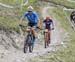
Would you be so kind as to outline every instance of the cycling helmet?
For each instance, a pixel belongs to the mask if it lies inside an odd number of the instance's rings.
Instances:
[[[33,7],[31,6],[30,6],[26,9],[29,11],[33,11]]]
[[[49,19],[50,17],[51,16],[46,16],[46,19]]]

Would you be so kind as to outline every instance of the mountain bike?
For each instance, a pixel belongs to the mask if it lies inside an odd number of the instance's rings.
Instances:
[[[28,32],[27,37],[24,42],[25,42],[24,45],[24,53],[26,53],[29,46],[29,52],[32,52],[33,50],[33,38],[32,29],[30,27],[30,30]]]
[[[48,31],[48,30],[47,28],[44,32],[44,47],[47,48],[49,46],[50,42],[50,35]],[[50,29],[53,30],[54,30],[54,28]]]
[[[24,41],[24,53],[26,53],[29,47],[29,52],[32,52],[33,50],[33,39],[32,28],[30,28],[29,31],[26,32],[28,33]],[[21,29],[25,27],[26,26],[20,25]]]

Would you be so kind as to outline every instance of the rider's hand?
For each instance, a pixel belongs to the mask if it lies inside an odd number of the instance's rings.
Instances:
[[[39,26],[37,26],[35,27],[39,29]]]
[[[22,27],[22,24],[19,24],[20,27]]]
[[[54,28],[51,29],[54,30]]]

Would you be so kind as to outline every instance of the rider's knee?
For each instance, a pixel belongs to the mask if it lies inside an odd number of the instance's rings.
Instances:
[[[30,31],[31,27],[29,25],[26,30],[27,32]]]
[[[27,28],[26,30],[27,32],[31,30]]]
[[[32,32],[35,37],[36,32],[33,28],[32,31]]]
[[[51,30],[48,30],[49,35],[51,32]]]
[[[46,29],[45,28],[44,33],[48,32],[48,29]]]

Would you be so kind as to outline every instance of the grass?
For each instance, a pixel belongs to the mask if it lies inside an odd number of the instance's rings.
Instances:
[[[75,8],[75,2],[70,2],[66,0],[43,0],[41,1],[45,1],[53,3],[56,5],[60,5],[64,6],[68,8]]]
[[[35,59],[32,59],[32,62],[39,62],[37,61],[42,62],[75,62],[75,33],[70,26],[67,18],[68,17],[69,17],[69,16],[71,12],[69,11],[63,11],[62,8],[57,8],[56,6],[56,8],[48,10],[48,12],[58,20],[57,22],[60,22],[61,27],[66,30],[66,32],[70,33],[69,34],[69,38],[70,39],[66,40],[66,37],[63,42],[65,43],[67,47],[65,49],[62,45],[60,46],[55,46],[60,49],[56,51],[51,51],[43,55],[38,55],[40,56],[35,57]],[[61,14],[61,12],[62,12],[62,13]],[[66,12],[66,15],[65,14]],[[63,35],[64,35],[64,34],[63,33]],[[68,40],[69,40],[69,41],[68,42]],[[36,60],[36,58],[37,58],[37,59]],[[66,16],[67,15],[67,17]]]
[[[54,15],[55,15],[56,19],[57,17],[59,21],[58,22],[60,21],[61,25],[66,31],[70,33],[70,41],[69,45],[66,49],[55,52],[55,54],[61,58],[64,62],[75,62],[75,52],[74,54],[75,50],[75,32],[71,29],[70,25],[69,25],[67,17],[68,17],[69,17],[70,13],[69,11],[63,11],[63,10],[59,8],[54,8],[56,9],[52,10]],[[66,18],[65,12],[67,15],[67,16]],[[61,12],[62,12],[62,13],[61,14]],[[67,41],[66,40],[66,42],[67,42]]]
[[[17,7],[17,8],[12,9],[1,7],[0,8],[0,29],[2,29],[9,30],[7,29],[12,30],[16,30],[14,31],[18,30],[17,31],[19,30],[19,25],[18,24],[19,20],[24,12],[26,11],[28,6],[31,5],[35,8],[34,9],[38,12],[39,15],[39,5],[37,1],[35,0],[30,0],[28,4],[29,5],[23,6],[23,10],[21,11],[19,7],[18,9],[18,4],[22,3],[21,2],[21,0],[12,0],[14,1],[10,0],[0,0],[0,2],[10,5],[13,5]],[[27,22],[26,20],[25,22]],[[24,1],[25,1],[26,0],[24,0]]]
[[[1,6],[0,11],[1,13],[4,13],[4,10],[5,10],[5,15],[1,14],[1,17],[0,17],[0,25],[2,26],[0,28],[4,27],[4,28],[8,28],[9,29],[11,28],[11,29],[14,29],[18,27],[18,25],[16,21],[19,21],[19,20],[22,15],[26,11],[26,9],[29,5],[32,5],[36,11],[38,12],[39,17],[41,17],[40,12],[39,12],[39,4],[38,1],[35,0],[30,0],[29,3],[27,6],[23,6],[23,10],[22,11],[20,10],[20,6],[19,5],[21,4],[21,0],[14,0],[12,1],[12,0],[0,0],[0,2],[5,3],[5,4],[13,5],[17,7],[19,7],[13,10],[13,9],[3,8]],[[17,15],[17,18],[18,20],[15,19],[15,16],[12,17],[13,16],[7,15],[8,13],[6,13],[7,11],[15,15]],[[63,4],[62,2],[64,1],[64,2],[66,2],[66,0],[62,0],[62,1],[58,0],[58,2],[56,0],[50,0],[50,1],[56,2],[61,4],[62,3]],[[8,20],[8,22],[5,22],[5,20]],[[9,24],[9,22],[13,22]],[[26,1],[26,0],[23,1]],[[12,20],[12,21],[9,21]],[[13,20],[15,20],[13,21]],[[60,3],[61,2],[61,3]],[[69,4],[69,3],[68,3]],[[71,3],[72,4],[72,3]],[[61,15],[61,14],[60,15]],[[6,23],[6,24],[5,24]]]
[[[55,52],[52,51],[52,52],[45,54],[47,55],[40,56],[36,59],[32,60],[33,61],[37,62],[36,61],[36,60],[40,62],[42,60],[48,61],[51,62],[49,61],[54,62],[52,61],[59,62],[75,62],[75,33],[70,26],[67,18],[65,14],[66,13],[68,17],[69,17],[69,16],[71,12],[67,11],[63,11],[62,8],[53,8],[55,9],[50,10],[52,9],[49,10],[52,15],[53,13],[53,17],[54,15],[57,19],[59,23],[60,21],[61,27],[63,27],[68,33],[69,31],[70,36],[69,41],[71,42],[68,43],[68,41],[64,41],[69,44],[67,46],[67,48],[64,48]],[[19,31],[19,29],[18,22],[20,18],[24,11],[25,13],[27,6],[31,5],[34,6],[35,10],[39,13],[39,8],[38,3],[35,2],[38,2],[34,0],[30,0],[29,4],[28,5],[23,7],[23,11],[20,11],[20,9],[14,9],[0,8],[0,13],[1,11],[0,18],[0,29],[13,30]],[[66,0],[49,0],[55,4],[59,4],[65,6],[69,8],[74,8],[75,7],[75,3],[73,2],[69,2]],[[10,0],[0,0],[0,2],[11,5],[18,6],[21,2],[21,0],[12,0],[14,1]],[[17,17],[8,15],[9,11],[11,14],[17,15]],[[18,20],[15,19],[16,17],[17,19]]]
[[[0,0],[1,3],[14,6],[20,6],[22,2],[22,0]],[[24,4],[27,0],[23,0]],[[32,1],[33,0],[31,0],[31,1]]]

